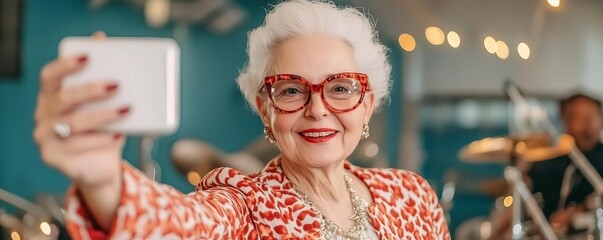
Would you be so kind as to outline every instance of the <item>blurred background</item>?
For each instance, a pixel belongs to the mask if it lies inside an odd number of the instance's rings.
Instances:
[[[460,224],[476,218],[486,217],[503,195],[504,183],[502,176],[505,162],[469,162],[460,160],[458,154],[462,147],[473,141],[493,136],[503,136],[509,133],[509,105],[502,88],[506,79],[516,82],[528,96],[538,100],[555,124],[559,125],[557,100],[571,93],[584,90],[599,98],[603,92],[603,0],[386,0],[371,1],[355,0],[337,0],[338,4],[357,7],[374,18],[382,42],[389,47],[394,81],[390,101],[371,121],[371,138],[362,141],[350,160],[362,166],[403,168],[419,172],[429,180],[440,196],[447,182],[456,184],[448,222],[453,233]],[[58,42],[65,36],[86,36],[100,30],[111,36],[173,37],[181,46],[181,126],[174,135],[154,139],[128,138],[124,158],[137,166],[150,162],[157,162],[158,180],[186,192],[192,191],[194,186],[209,169],[219,166],[233,166],[249,172],[255,171],[278,152],[263,139],[261,120],[250,110],[238,89],[235,80],[246,59],[247,32],[261,24],[268,7],[276,1],[260,0],[0,0],[0,188],[37,204],[23,207],[36,210],[36,206],[54,211],[58,219],[63,196],[69,185],[68,179],[41,163],[39,152],[32,139],[33,115],[39,83],[39,71],[44,64],[57,57]],[[34,229],[32,235],[54,238],[61,227],[61,220],[38,219],[13,206],[0,201],[0,225],[5,226],[1,239],[35,239],[23,236],[26,228]]]

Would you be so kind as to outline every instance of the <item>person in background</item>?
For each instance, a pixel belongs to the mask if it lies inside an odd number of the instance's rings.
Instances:
[[[550,224],[555,232],[562,235],[573,234],[583,230],[572,227],[572,219],[579,214],[588,210],[587,203],[590,195],[593,191],[593,187],[573,164],[568,155],[533,163],[520,162],[520,169],[525,172],[524,181],[530,187]],[[600,175],[603,171],[603,145],[600,140],[600,136],[603,125],[602,102],[585,94],[577,93],[559,101],[559,108],[565,131],[575,139],[576,147],[581,150]],[[510,207],[493,210],[490,217],[493,235],[491,239],[500,239],[500,236],[510,236],[512,212]],[[506,195],[512,194],[512,190],[508,189]]]
[[[80,105],[109,98],[120,88],[114,83],[101,81],[78,86],[60,87],[63,78],[86,67],[87,56],[73,56],[57,59],[44,66],[41,75],[41,88],[35,115],[36,121],[34,136],[44,161],[70,178],[74,184],[65,200],[69,232],[74,239],[383,239],[450,239],[448,228],[436,195],[427,181],[417,174],[399,169],[371,169],[354,166],[346,160],[361,140],[369,136],[369,121],[373,112],[387,100],[391,83],[387,50],[378,40],[374,25],[365,15],[353,8],[339,8],[330,2],[295,0],[278,3],[269,11],[263,24],[249,34],[248,50],[249,60],[237,80],[243,95],[261,118],[266,139],[279,147],[281,153],[258,173],[247,176],[231,168],[219,168],[206,175],[195,191],[186,195],[168,186],[154,182],[126,163],[121,158],[125,137],[120,134],[95,131],[99,127],[126,117],[130,111],[128,107],[87,112],[77,111]],[[105,37],[101,34],[95,36],[101,40]]]
[[[572,217],[578,212],[588,210],[584,203],[593,191],[593,187],[577,168],[573,164],[568,155],[553,159],[535,163],[531,167],[527,174],[531,180],[534,193],[540,193],[542,197],[542,209],[554,229],[569,229]],[[603,125],[602,105],[601,101],[585,94],[574,94],[560,101],[560,112],[566,132],[574,138],[577,148],[583,153],[599,174],[603,173],[603,145],[600,138]]]

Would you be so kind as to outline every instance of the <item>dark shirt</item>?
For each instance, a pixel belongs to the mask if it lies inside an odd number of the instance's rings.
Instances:
[[[547,218],[558,209],[560,198],[560,192],[562,183],[566,169],[572,162],[568,155],[536,163],[532,167],[528,173],[528,175],[533,182],[533,193],[541,193],[543,200],[541,204],[544,213]],[[577,168],[576,168],[571,181],[571,189],[566,202],[565,206],[571,203],[583,203],[586,197],[593,192],[593,187]],[[593,150],[583,153],[599,174],[603,174],[603,144],[599,143]]]

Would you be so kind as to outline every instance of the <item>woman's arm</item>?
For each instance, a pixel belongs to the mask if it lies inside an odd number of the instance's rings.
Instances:
[[[433,227],[436,234],[436,239],[450,240],[450,235],[447,223],[445,217],[443,213],[443,210],[440,205],[436,193],[431,188],[430,195],[433,195],[429,198],[431,199],[432,213],[431,215],[434,226]]]
[[[119,194],[115,216],[111,221],[107,232],[95,223],[94,213],[87,208],[88,199],[84,198],[82,189],[72,188],[66,201],[67,207],[68,230],[73,239],[163,239],[167,238],[190,239],[230,239],[239,238],[251,230],[251,219],[242,193],[234,187],[216,187],[208,190],[195,192],[185,195],[169,186],[158,184],[124,162],[122,166],[123,172],[121,186],[121,194]],[[109,197],[113,200],[114,196],[97,196],[105,198]],[[228,171],[226,168],[220,171]],[[95,207],[99,207],[98,203]]]
[[[450,240],[450,235],[447,223],[444,215],[443,210],[440,205],[438,197],[434,190],[427,180],[417,174],[416,177],[417,177],[422,188],[427,196],[422,199],[427,199],[430,212],[428,218],[431,218],[432,229],[432,233],[435,234],[435,239],[442,240]]]

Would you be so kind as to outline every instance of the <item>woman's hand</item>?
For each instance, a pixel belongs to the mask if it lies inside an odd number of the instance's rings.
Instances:
[[[129,110],[128,106],[90,111],[78,111],[78,107],[84,104],[111,98],[119,89],[118,85],[110,79],[100,79],[94,82],[66,87],[61,87],[64,78],[86,67],[88,57],[80,55],[63,57],[54,60],[43,67],[40,76],[40,87],[35,115],[35,128],[33,136],[39,148],[43,161],[50,166],[55,168],[71,179],[77,186],[100,225],[106,227],[115,213],[120,195],[121,185],[121,157],[125,139],[122,134],[97,131],[100,127],[119,120],[126,116]],[[61,136],[52,129],[62,125],[67,136]],[[103,41],[106,37],[104,33],[95,33],[92,37],[99,41]]]
[[[36,126],[34,133],[34,138],[39,147],[44,162],[60,171],[76,183],[88,186],[101,185],[110,181],[120,174],[120,163],[124,137],[120,134],[95,131],[99,127],[118,120],[127,114],[128,107],[90,111],[76,111],[80,105],[109,98],[118,91],[118,86],[109,79],[101,79],[97,82],[84,84],[76,86],[61,87],[63,79],[68,75],[77,72],[86,66],[87,56],[70,56],[57,59],[44,66],[40,75],[41,85],[35,115]],[[69,137],[63,138],[59,137],[53,130],[53,126],[58,123],[66,123],[70,129]],[[104,34],[98,33],[92,37],[101,41],[105,38]]]

